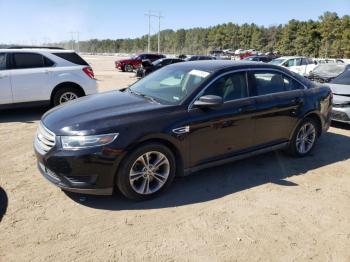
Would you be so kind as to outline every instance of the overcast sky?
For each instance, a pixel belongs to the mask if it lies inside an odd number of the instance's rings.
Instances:
[[[161,24],[162,29],[173,29],[199,27],[206,27],[226,22],[243,23],[254,23],[267,26],[275,24],[285,23],[294,18],[301,20],[316,19],[326,11],[335,11],[341,16],[346,14],[350,15],[350,0],[251,0],[247,1],[221,0],[169,0],[72,0],[0,0],[0,43],[25,44],[39,44],[43,42],[67,40],[71,37],[69,31],[80,31],[80,39],[88,39],[95,38],[102,39],[109,38],[113,39],[120,38],[134,38],[148,33],[148,20],[144,14],[149,10],[162,12],[163,18]],[[157,32],[158,22],[154,19],[152,23],[152,33]]]

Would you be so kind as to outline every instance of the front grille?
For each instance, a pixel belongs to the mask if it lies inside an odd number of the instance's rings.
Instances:
[[[49,130],[40,122],[37,131],[34,144],[36,149],[42,154],[45,154],[52,149],[55,145],[56,141],[56,137],[54,133]]]

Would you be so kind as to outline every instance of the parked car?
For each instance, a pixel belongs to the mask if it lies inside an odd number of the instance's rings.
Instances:
[[[170,186],[175,176],[187,174],[212,166],[277,149],[285,149],[294,156],[303,157],[313,149],[319,136],[328,129],[330,122],[332,99],[329,87],[316,85],[308,80],[281,67],[263,63],[239,62],[218,60],[179,63],[167,66],[156,71],[122,91],[106,92],[84,98],[52,110],[42,117],[35,140],[35,148],[39,169],[46,178],[57,186],[69,191],[94,194],[112,194],[115,185],[127,198],[141,200],[156,196]]]
[[[190,56],[185,59],[185,61],[190,61],[205,60],[216,60],[215,57],[203,55],[192,55],[194,56]]]
[[[0,108],[4,108],[34,105],[51,105],[55,106],[82,96],[93,94],[97,92],[97,86],[93,71],[89,64],[76,53],[73,51],[58,49],[18,48],[14,49],[0,49],[0,85],[1,89],[0,96]]]
[[[141,78],[165,66],[176,63],[180,62],[184,62],[184,60],[183,59],[175,58],[162,58],[153,62],[153,63],[148,60],[143,60],[140,67],[136,70],[136,77],[140,77]]]
[[[314,68],[314,69],[310,74],[308,78],[313,81],[319,82],[322,83],[327,83],[329,82],[338,76],[345,71],[349,69],[350,69],[350,65],[348,64],[342,64],[331,63],[327,64],[320,64]]]
[[[340,63],[344,63],[344,60],[340,59],[314,59],[314,62],[315,60],[317,64],[327,64],[331,63],[330,64],[338,63],[342,64]]]
[[[272,58],[268,56],[250,56],[243,59],[243,60],[247,61],[262,62],[267,63],[273,60],[272,59]]]
[[[288,68],[289,70],[304,76],[308,77],[310,73],[316,66],[316,64],[312,59],[304,57],[300,57],[286,56],[287,57],[282,57],[275,59],[270,62],[271,64],[283,66]]]
[[[162,58],[165,58],[165,56],[161,54],[139,54],[139,55],[131,57],[132,58],[115,61],[115,67],[120,70],[124,72],[133,72],[133,70],[139,68],[143,60],[149,60],[152,62]]]
[[[342,122],[350,124],[350,69],[348,68],[346,70],[330,82],[329,85],[333,93],[333,100],[332,119],[333,121]]]

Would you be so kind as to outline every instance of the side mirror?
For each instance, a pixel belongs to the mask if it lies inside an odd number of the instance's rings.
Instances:
[[[206,96],[201,96],[199,99],[194,102],[194,105],[201,108],[205,108],[218,107],[222,105],[223,103],[223,98],[219,96],[213,95],[204,95]]]

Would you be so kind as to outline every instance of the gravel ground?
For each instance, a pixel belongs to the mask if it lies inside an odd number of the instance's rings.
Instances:
[[[0,261],[327,261],[346,262],[350,260],[350,127],[345,125],[333,125],[321,139],[312,155],[302,159],[291,158],[280,152],[275,152],[202,171],[192,176],[176,179],[170,190],[157,199],[145,202],[137,203],[126,200],[118,194],[108,197],[87,196],[65,193],[52,185],[38,172],[32,146],[34,134],[40,117],[46,109],[11,110],[0,112]],[[133,74],[117,72],[114,68],[113,57],[85,57],[92,65],[98,80],[100,92],[123,87],[135,81]]]

